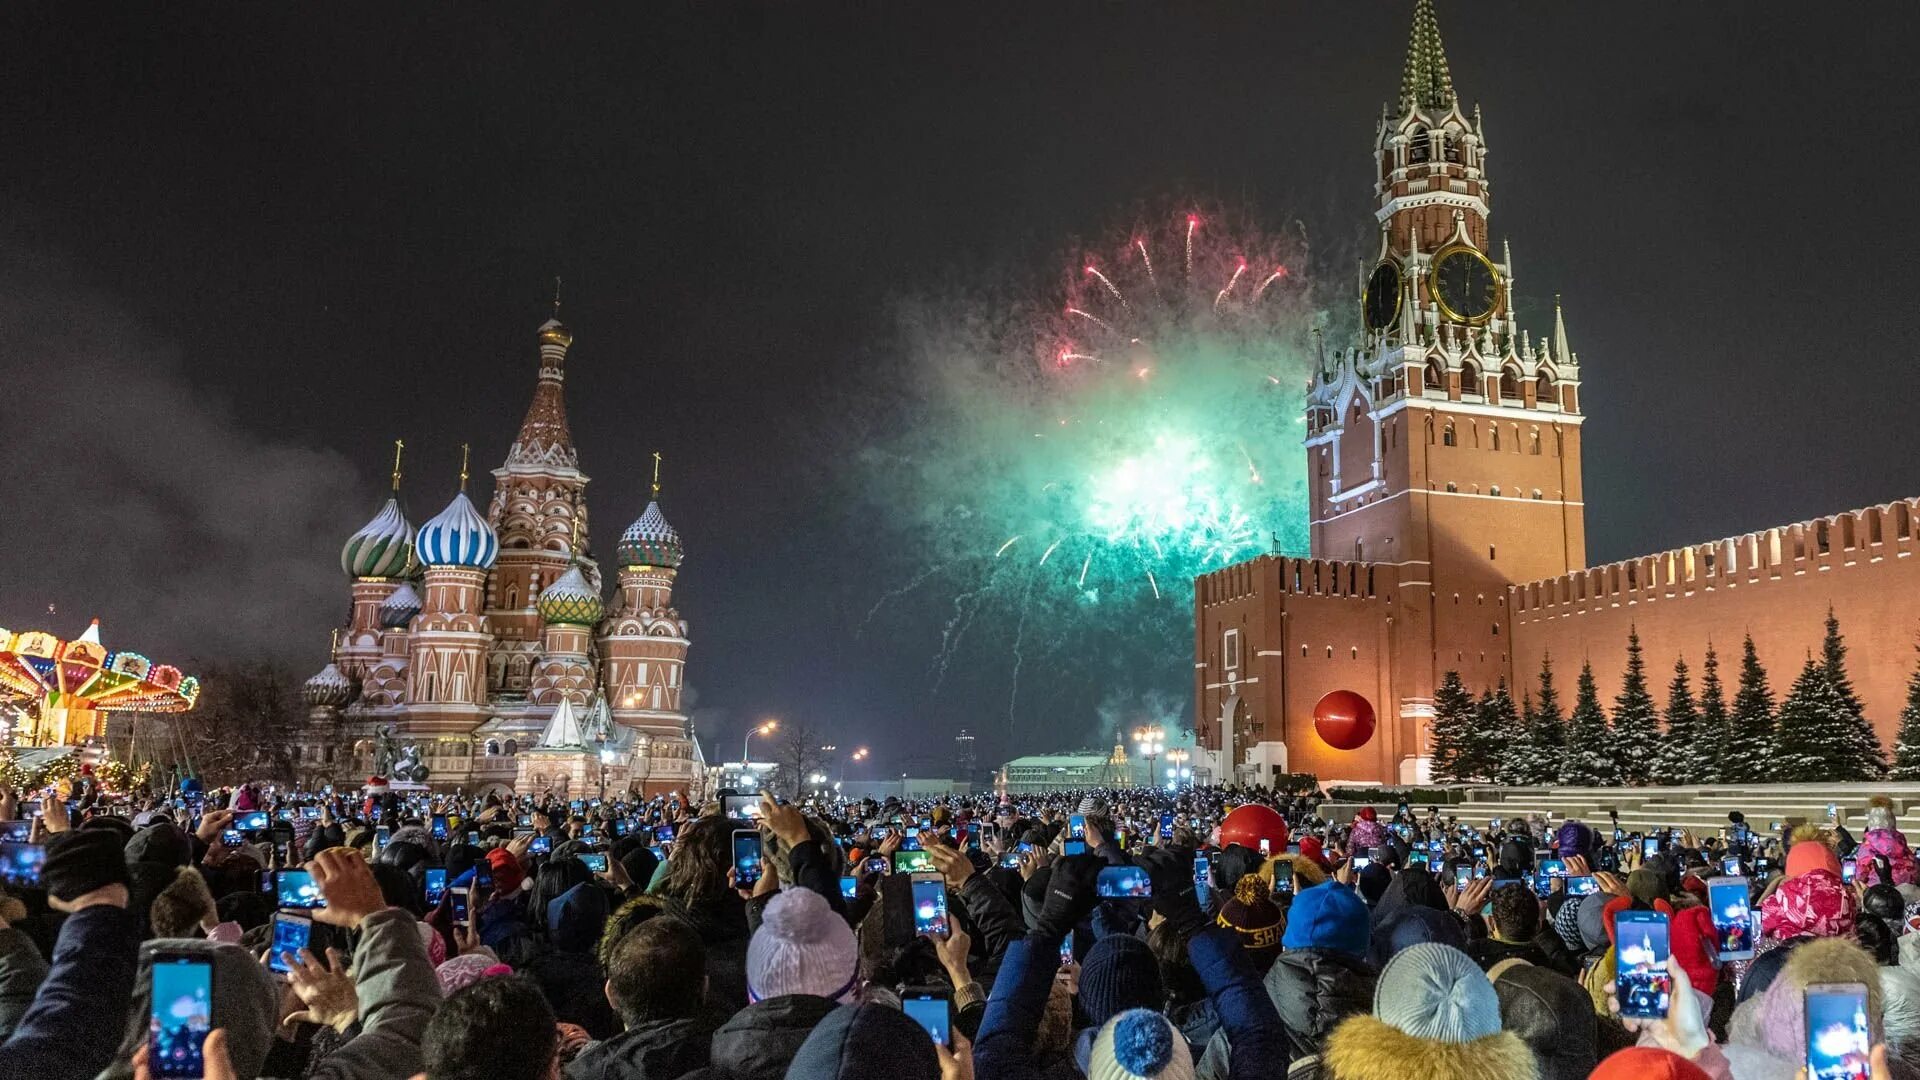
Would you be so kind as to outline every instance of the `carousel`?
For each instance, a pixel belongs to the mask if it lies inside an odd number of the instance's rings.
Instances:
[[[81,636],[68,642],[39,629],[15,633],[0,627],[0,701],[14,706],[13,745],[23,747],[54,747],[96,743],[106,736],[106,712],[180,713],[192,709],[200,696],[200,681],[167,664],[156,664],[143,655],[126,650],[114,651],[104,647],[97,618]]]

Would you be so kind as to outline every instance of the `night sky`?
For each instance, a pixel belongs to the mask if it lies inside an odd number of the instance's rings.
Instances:
[[[861,394],[890,374],[899,301],[1026,273],[1143,196],[1231,199],[1303,224],[1323,249],[1371,250],[1371,139],[1381,104],[1397,92],[1411,2],[1360,3],[666,4],[588,5],[6,5],[0,23],[0,375],[8,464],[0,479],[0,625],[74,633],[97,614],[114,644],[182,663],[264,654],[313,671],[348,601],[337,548],[380,502],[392,438],[408,439],[406,507],[418,525],[453,494],[460,442],[472,441],[483,499],[533,390],[535,337],[558,274],[575,339],[567,390],[601,556],[644,505],[648,454],[667,454],[665,508],[689,549],[676,600],[694,626],[690,670],[702,733],[727,746],[751,715],[806,716],[899,769],[965,722],[986,729],[981,756],[1049,747],[1053,717],[1008,734],[974,714],[1006,694],[990,671],[929,694],[925,671],[941,611],[915,632],[855,636],[855,624],[890,582],[873,580],[832,480]],[[1917,161],[1912,5],[1453,2],[1438,11],[1457,89],[1485,109],[1496,238],[1509,238],[1536,335],[1557,291],[1583,368],[1589,556],[1600,562],[1919,493],[1911,414],[1920,335],[1906,264],[1920,247],[1920,218],[1906,204]],[[1065,668],[1027,677],[1073,683]]]

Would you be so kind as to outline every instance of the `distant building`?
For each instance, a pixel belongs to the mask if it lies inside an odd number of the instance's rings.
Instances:
[[[1026,756],[1007,762],[1000,771],[995,787],[1007,794],[1028,794],[1130,783],[1124,761],[1117,771],[1112,756],[1089,751],[1076,753]]]
[[[954,738],[955,760],[955,779],[971,783],[976,765],[975,738],[968,729],[962,728]]]

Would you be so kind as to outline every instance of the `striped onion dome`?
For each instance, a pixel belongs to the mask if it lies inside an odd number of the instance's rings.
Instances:
[[[397,499],[390,497],[376,516],[351,536],[342,550],[341,565],[344,572],[355,578],[374,578],[399,576],[406,571],[411,560],[415,533],[398,506]]]
[[[537,601],[538,612],[546,623],[591,626],[598,623],[604,611],[603,599],[591,588],[578,566],[570,568],[541,593]]]
[[[403,583],[381,604],[379,615],[381,626],[390,629],[406,629],[412,620],[421,611],[423,604],[420,596],[411,583]]]
[[[681,563],[684,555],[679,535],[665,519],[656,501],[651,501],[641,516],[626,529],[619,541],[616,550],[620,566],[657,566],[676,569]]]
[[[420,528],[415,539],[416,552],[421,563],[429,567],[445,566],[487,569],[493,565],[499,550],[498,537],[464,493],[457,494],[443,511]]]
[[[307,680],[302,687],[303,698],[309,706],[344,706],[351,700],[355,688],[354,683],[343,674],[334,663],[330,662],[319,672]]]

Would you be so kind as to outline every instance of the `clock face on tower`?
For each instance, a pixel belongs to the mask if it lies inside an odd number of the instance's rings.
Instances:
[[[1430,275],[1430,285],[1443,314],[1449,321],[1473,324],[1483,323],[1492,316],[1500,301],[1501,283],[1498,272],[1487,258],[1471,247],[1457,246],[1442,251],[1436,255]]]
[[[1401,278],[1397,265],[1390,261],[1384,261],[1378,265],[1369,278],[1364,294],[1363,309],[1366,327],[1371,330],[1384,330],[1393,326],[1399,318]]]

